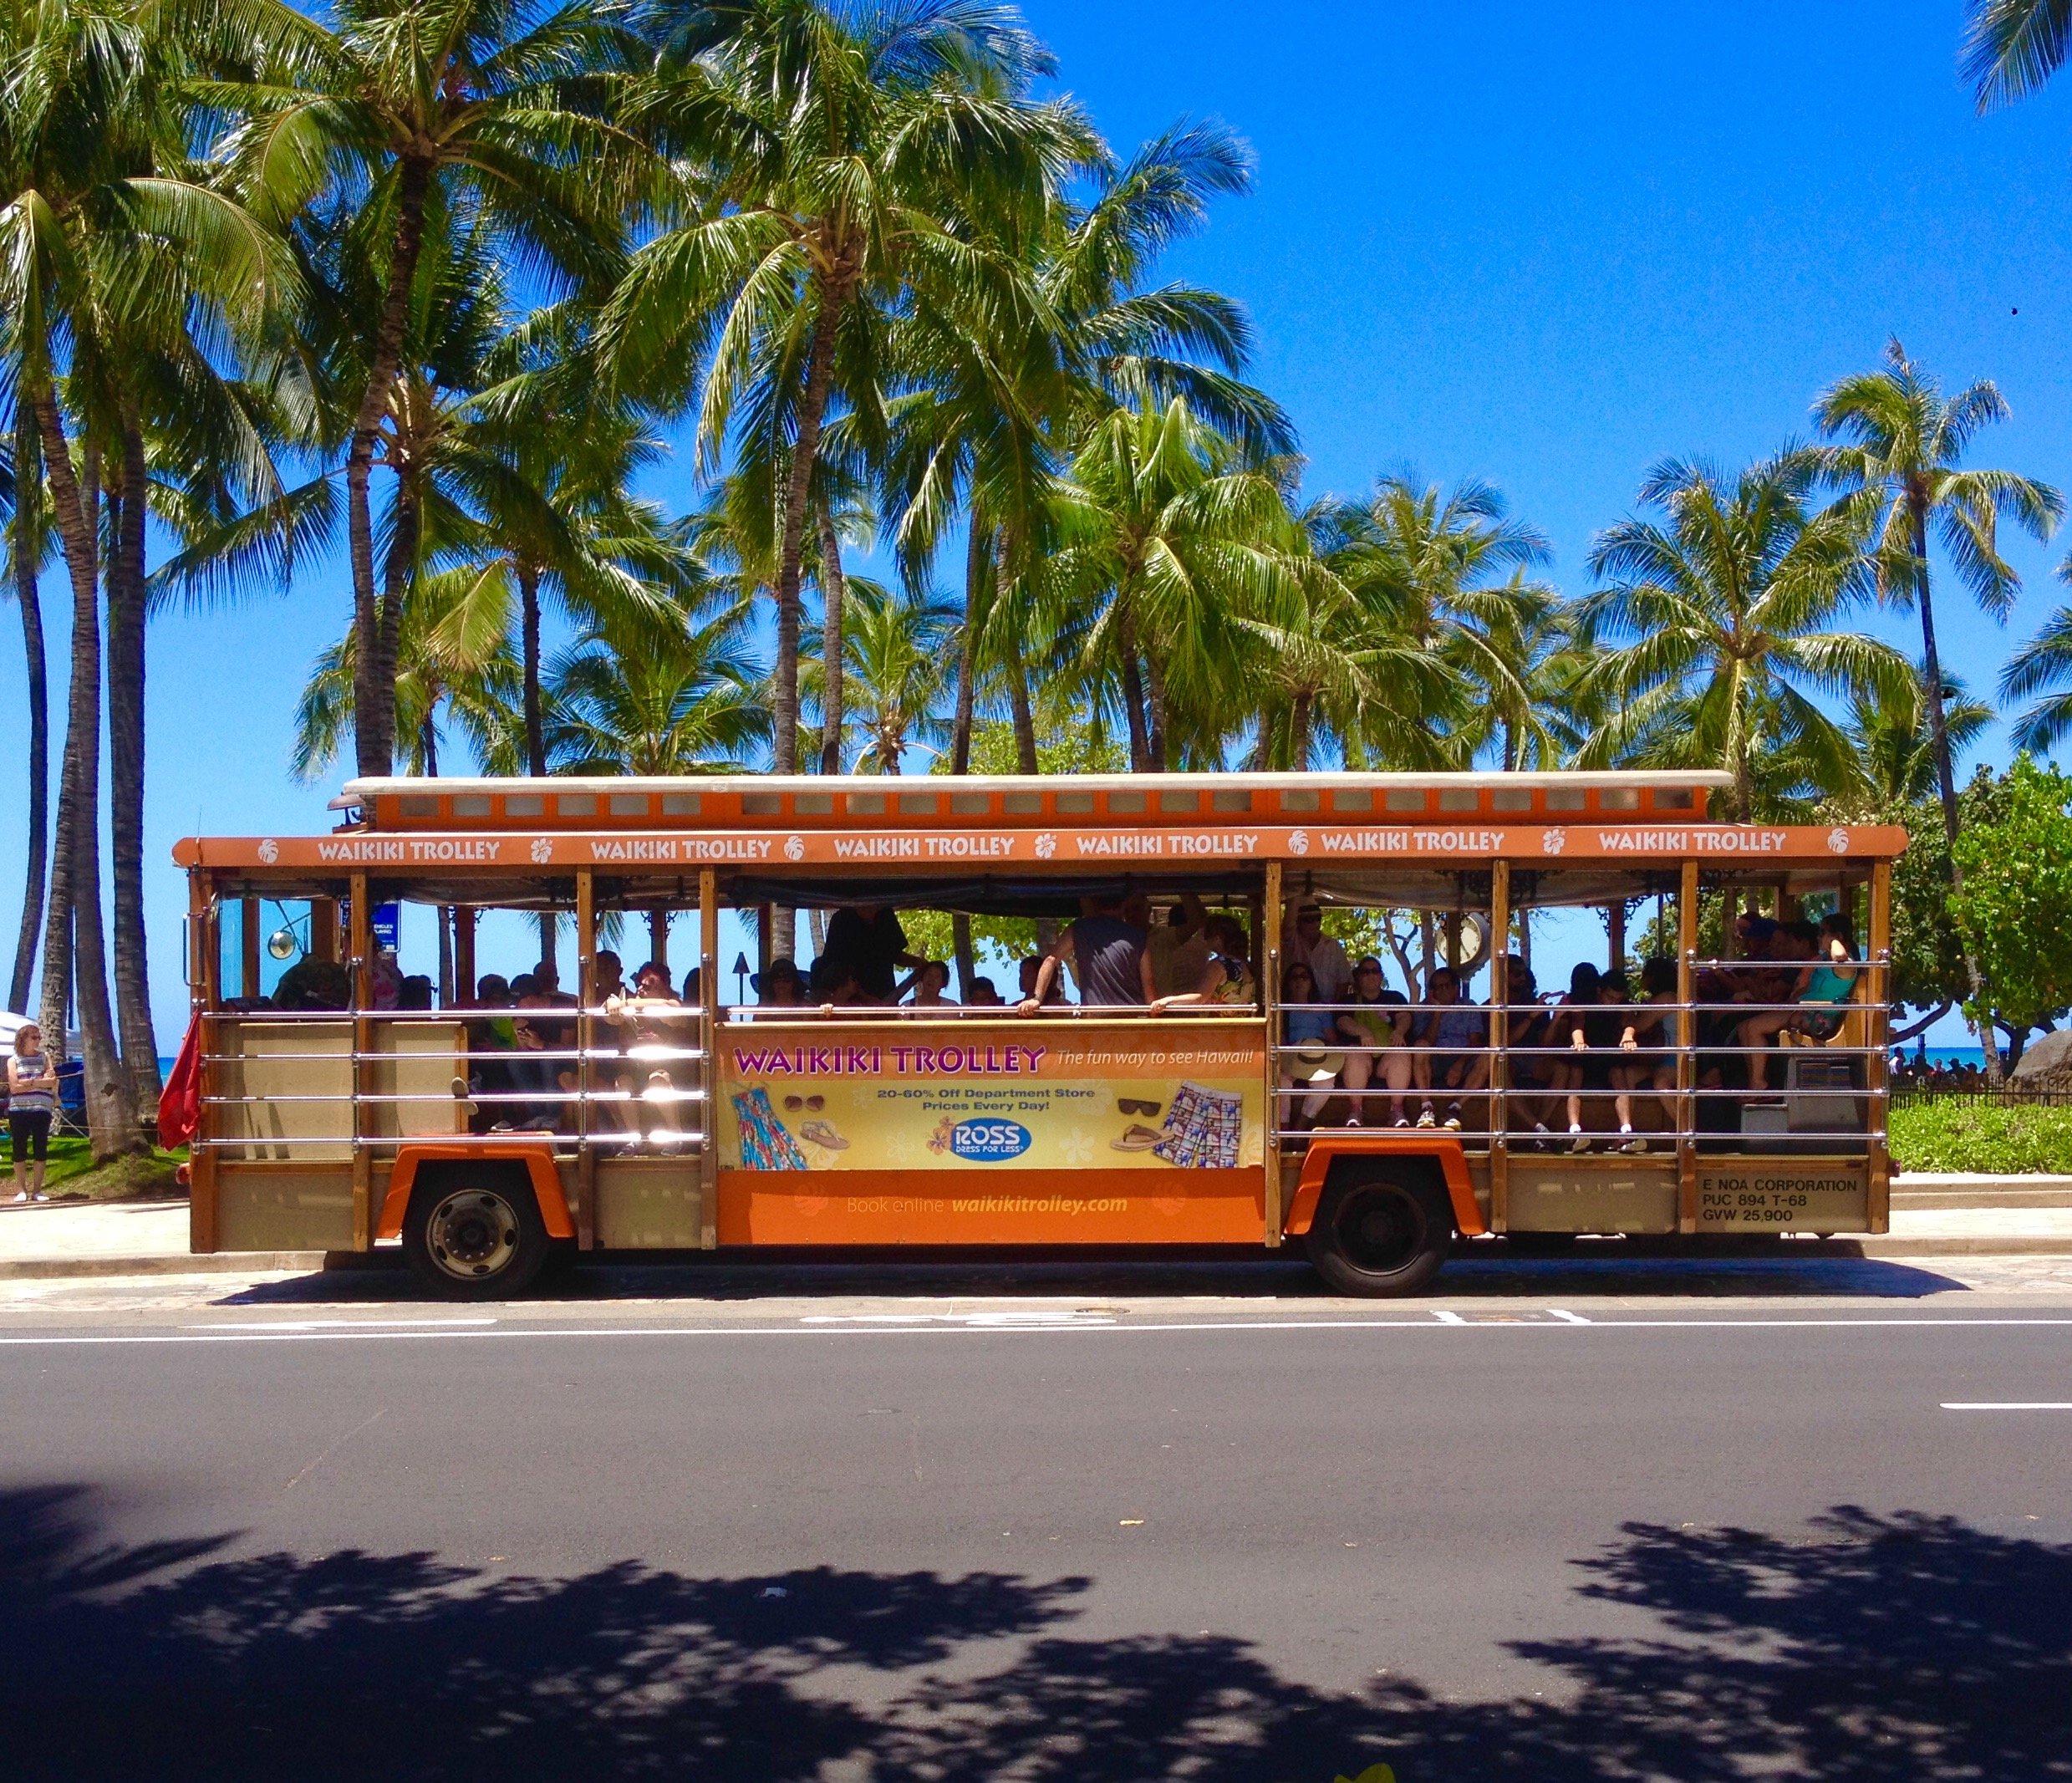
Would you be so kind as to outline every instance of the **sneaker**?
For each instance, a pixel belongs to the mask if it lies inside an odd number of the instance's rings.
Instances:
[[[1576,1154],[1587,1154],[1591,1149],[1590,1137],[1580,1129],[1572,1129],[1570,1152]]]
[[[1450,1105],[1447,1117],[1443,1123],[1445,1128],[1457,1132],[1461,1129],[1463,1123],[1461,1106],[1458,1102]]]
[[[1436,1125],[1433,1108],[1428,1103],[1422,1109],[1415,1123],[1418,1128],[1428,1128]]]
[[[18,1191],[13,1198],[13,1204],[18,1205],[26,1204],[30,1199],[27,1190]]]
[[[1632,1154],[1641,1154],[1648,1151],[1648,1143],[1646,1139],[1638,1135],[1630,1135],[1618,1148],[1623,1153]]]
[[[1345,1123],[1346,1128],[1349,1129],[1356,1129],[1362,1128],[1362,1121],[1356,1115],[1348,1118]]]
[[[1411,1123],[1407,1115],[1399,1114],[1394,1118],[1392,1124],[1396,1129],[1408,1129]]]

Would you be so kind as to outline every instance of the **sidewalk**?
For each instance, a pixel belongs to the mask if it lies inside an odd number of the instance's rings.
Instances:
[[[189,1204],[183,1199],[171,1201],[0,1204],[0,1280],[89,1276],[313,1271],[323,1267],[325,1254],[322,1251],[195,1256],[189,1253]]]
[[[316,1271],[324,1266],[326,1253],[320,1251],[189,1253],[187,1203],[181,1201],[53,1204],[24,1206],[0,1205],[0,1281],[62,1277]],[[2072,1256],[2072,1178],[1908,1177],[1896,1181],[1891,1233],[1881,1237],[1837,1238],[1829,1245],[1794,1239],[1810,1254],[1861,1255],[1875,1258],[1969,1256]]]

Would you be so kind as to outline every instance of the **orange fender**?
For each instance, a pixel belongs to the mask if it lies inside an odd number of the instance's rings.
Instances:
[[[1481,1236],[1488,1230],[1475,1198],[1460,1139],[1448,1131],[1425,1128],[1378,1130],[1348,1129],[1313,1135],[1283,1229],[1289,1236],[1306,1235],[1312,1224],[1331,1164],[1341,1158],[1375,1156],[1433,1158],[1440,1164],[1460,1233]]]
[[[451,1144],[432,1144],[400,1147],[383,1205],[375,1235],[378,1239],[400,1238],[415,1179],[421,1164],[431,1161],[517,1161],[526,1165],[547,1233],[556,1239],[573,1239],[575,1229],[549,1145],[489,1148]]]

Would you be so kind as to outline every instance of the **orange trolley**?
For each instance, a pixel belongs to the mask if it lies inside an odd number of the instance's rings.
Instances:
[[[1301,1246],[1335,1287],[1372,1295],[1421,1289],[1460,1240],[1506,1234],[1518,1249],[1565,1245],[1579,1235],[1883,1231],[1887,1211],[1885,1098],[1890,876],[1901,831],[1716,823],[1705,814],[1714,774],[1353,774],[381,780],[349,784],[328,835],[186,839],[174,851],[191,877],[190,970],[202,1076],[191,1174],[195,1251],[364,1250],[397,1240],[425,1278],[456,1298],[516,1293],[558,1252],[799,1246]],[[803,941],[839,908],[1030,918],[1046,941],[1085,904],[1133,898],[1217,919],[1223,996],[1160,1007],[885,1006],[878,1001],[725,1002],[722,914],[751,913],[764,954],[788,923]],[[1633,981],[1592,1015],[1530,986],[1531,914],[1564,908],[1601,921],[1606,970],[1632,961]],[[568,981],[510,1007],[476,971],[477,933],[499,911],[566,926]],[[1418,993],[1381,1018],[1352,984],[1284,1007],[1284,971],[1296,952],[1321,960],[1312,906]],[[444,996],[415,996],[382,946],[376,912],[404,903],[436,912]],[[695,934],[689,956],[662,961],[693,996],[634,997],[605,981],[613,937],[665,954],[672,915]],[[1178,926],[1153,957],[1200,972],[1201,944]],[[1846,998],[1815,1007],[1803,987],[1822,964],[1849,986]],[[1820,958],[1788,945],[1820,915]]]

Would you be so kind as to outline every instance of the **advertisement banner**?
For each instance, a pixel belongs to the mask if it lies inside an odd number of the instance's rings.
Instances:
[[[1227,1170],[1263,1163],[1266,1113],[1263,1032],[1257,1024],[1213,1021],[920,1022],[895,1018],[876,1021],[731,1025],[720,1032],[718,1109],[721,1169],[758,1172],[959,1172]]]

